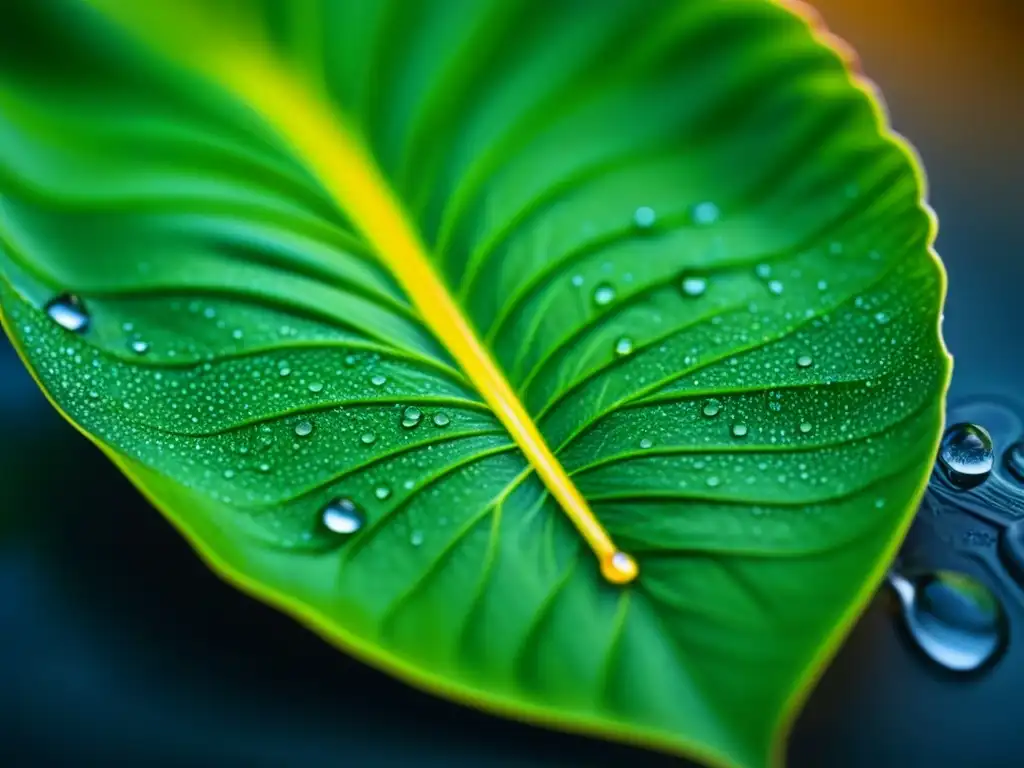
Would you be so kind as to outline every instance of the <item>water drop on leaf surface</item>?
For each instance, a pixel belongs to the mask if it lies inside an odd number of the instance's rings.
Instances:
[[[365,518],[361,511],[351,499],[339,498],[328,503],[323,511],[321,519],[324,526],[330,531],[337,534],[350,535],[359,531],[365,523]]]
[[[88,330],[90,323],[90,317],[81,299],[71,294],[62,294],[49,302],[46,306],[45,310],[48,316],[62,328],[77,333],[83,333]]]
[[[940,466],[951,483],[960,488],[966,489],[979,485],[988,477],[994,467],[994,452],[992,438],[985,429],[975,424],[962,423],[948,427],[942,439],[939,457]]]

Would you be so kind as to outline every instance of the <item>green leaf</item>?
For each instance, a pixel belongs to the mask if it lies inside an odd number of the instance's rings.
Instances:
[[[416,684],[492,711],[667,749],[716,765],[757,766],[781,760],[784,734],[808,690],[876,586],[915,508],[936,449],[949,363],[937,329],[944,282],[916,164],[840,54],[800,16],[773,0],[637,2],[242,0],[40,0],[7,8],[0,36],[0,298],[8,331],[54,404],[91,437],[229,580],[298,617],[347,650]]]

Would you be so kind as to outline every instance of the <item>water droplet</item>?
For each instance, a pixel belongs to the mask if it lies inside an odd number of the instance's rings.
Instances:
[[[450,423],[450,419],[448,415],[442,412],[439,412],[434,415],[432,420],[436,427],[447,427]]]
[[[767,279],[771,274],[772,270],[770,265],[765,263],[761,263],[756,266],[755,271],[758,277],[763,279]]]
[[[365,445],[371,445],[375,443],[377,439],[376,433],[369,431],[363,433],[360,438],[361,443]]]
[[[69,331],[82,334],[88,330],[91,320],[83,301],[77,296],[70,294],[63,294],[51,300],[46,306],[45,310],[48,316],[61,327]]]
[[[708,285],[706,278],[697,276],[688,276],[683,279],[681,285],[681,289],[686,296],[695,298],[701,296],[706,292]]]
[[[942,439],[939,457],[940,465],[949,481],[959,488],[966,489],[979,485],[988,477],[994,467],[994,451],[991,437],[985,429],[977,425],[965,423],[961,423],[952,426],[947,429]]]
[[[317,394],[323,391],[324,387],[323,383],[319,382],[313,382],[308,385],[309,391],[314,394]]]
[[[574,287],[580,287],[584,284],[584,279],[582,275],[577,274],[571,278],[571,282]]]
[[[653,446],[653,442],[648,438],[644,438],[639,441],[639,445],[641,449],[648,449]]]
[[[721,479],[717,476],[712,476],[707,478],[706,483],[708,487],[713,488],[718,487],[721,483]]]
[[[784,291],[784,286],[782,282],[778,280],[770,280],[767,285],[769,292],[776,296],[781,295]]]
[[[721,406],[718,400],[710,399],[703,404],[702,412],[705,417],[715,417],[721,412]]]
[[[709,225],[714,223],[719,219],[720,211],[717,205],[712,202],[709,201],[696,204],[691,210],[691,220],[698,225]]]
[[[636,209],[633,215],[633,220],[635,225],[638,229],[645,230],[650,228],[656,223],[656,213],[653,208],[646,206],[641,206]]]
[[[417,547],[423,544],[424,538],[424,534],[420,531],[414,531],[410,537],[410,542],[413,546]]]
[[[615,584],[625,584],[635,579],[639,571],[636,561],[629,554],[617,551],[608,556],[601,559],[601,573],[608,582]]]
[[[628,356],[633,350],[633,343],[631,339],[627,337],[622,337],[616,342],[614,350],[616,355],[620,357]]]
[[[347,498],[337,498],[327,504],[322,513],[321,519],[324,526],[333,533],[349,536],[359,531],[365,523],[365,518],[362,512],[352,500]]]
[[[741,423],[737,423],[732,426],[731,431],[732,435],[737,438],[744,438],[748,435],[749,431],[747,425]]]
[[[279,369],[279,375],[282,377],[287,377],[291,375],[291,370],[288,366],[284,366]]]
[[[372,385],[378,387],[383,386],[387,382],[387,378],[383,375],[379,374],[374,374],[370,380]]]
[[[616,295],[615,289],[609,284],[605,283],[598,286],[595,290],[593,296],[594,303],[599,306],[606,306],[614,300]]]
[[[798,367],[803,369],[810,368],[813,364],[813,359],[807,355],[803,355],[798,357],[796,363]]]
[[[229,480],[235,477],[236,474],[234,470],[230,469],[226,469],[223,473],[224,478]]]
[[[883,312],[879,312],[875,314],[875,318],[876,322],[880,325],[887,325],[890,321],[890,317],[887,313]]]
[[[1024,483],[1024,442],[1017,442],[1008,449],[1004,458],[1004,462],[1007,468],[1014,477],[1019,481]]]
[[[823,280],[819,280],[817,284],[818,290],[823,292],[828,290],[828,285],[827,281]]]
[[[900,600],[905,626],[918,648],[939,665],[951,671],[966,672],[977,670],[996,656],[1006,646],[1007,634],[1006,619],[999,601],[987,587],[966,574],[949,571],[933,571],[909,578],[891,571],[887,581]]]
[[[296,435],[300,437],[304,437],[308,436],[312,433],[314,428],[312,422],[304,420],[297,423],[294,429]]]
[[[412,429],[416,427],[420,424],[423,415],[421,410],[414,406],[408,406],[403,412],[401,422],[401,426],[406,429]]]
[[[134,340],[129,344],[132,351],[139,355],[144,355],[149,351],[150,345],[146,342],[142,340]]]
[[[391,495],[391,491],[389,487],[383,485],[376,487],[374,493],[375,497],[379,500],[385,500]]]
[[[809,434],[813,429],[813,425],[809,422],[804,421],[799,426],[799,431],[804,434]]]

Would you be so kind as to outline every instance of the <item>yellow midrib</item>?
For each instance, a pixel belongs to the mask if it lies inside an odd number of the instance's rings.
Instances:
[[[236,48],[216,58],[214,74],[220,82],[254,109],[287,143],[359,230],[400,284],[435,336],[447,347],[452,356],[510,433],[548,489],[599,559],[603,576],[612,583],[628,583],[638,575],[637,563],[628,555],[619,551],[551,450],[486,348],[483,346],[427,257],[427,252],[373,158],[333,112],[296,77],[268,57]]]

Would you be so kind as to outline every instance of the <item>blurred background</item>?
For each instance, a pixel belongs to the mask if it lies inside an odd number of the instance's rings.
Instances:
[[[665,757],[502,721],[421,694],[341,655],[297,624],[223,585],[110,465],[51,410],[5,342],[0,341],[0,764],[6,766],[141,764],[167,766],[485,765],[680,765]],[[944,332],[957,364],[951,396],[953,418],[986,419],[998,442],[1012,439],[1024,411],[1024,154],[1018,142],[1024,133],[1024,4],[1020,0],[817,0],[816,5],[833,30],[852,43],[887,98],[896,128],[916,144],[928,169],[932,202],[942,222],[938,245],[951,277]],[[971,676],[948,674],[923,658],[902,630],[891,595],[880,593],[810,700],[792,738],[792,766],[1020,766],[1024,749],[1020,696],[1024,681],[1024,589],[987,556],[1004,524],[1024,513],[1024,503],[995,503],[982,493],[955,496],[934,495],[927,519],[919,519],[904,551],[904,565],[953,568],[973,574],[990,587],[1009,615],[1010,645],[994,664]]]

